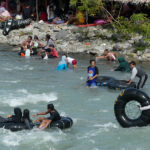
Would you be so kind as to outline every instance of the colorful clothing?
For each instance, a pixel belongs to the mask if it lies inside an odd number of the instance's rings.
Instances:
[[[97,84],[96,80],[98,79],[96,78],[92,79],[94,80],[89,80],[89,77],[93,77],[97,74],[98,76],[99,73],[98,68],[96,66],[92,68],[90,65],[88,68],[88,80],[86,84],[88,86],[96,86]]]

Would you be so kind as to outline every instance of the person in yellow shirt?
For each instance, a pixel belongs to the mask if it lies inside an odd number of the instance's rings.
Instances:
[[[68,20],[66,24],[69,24],[80,25],[85,23],[85,18],[83,12],[82,12],[78,10],[77,11],[77,12],[75,16],[72,15],[69,20]]]

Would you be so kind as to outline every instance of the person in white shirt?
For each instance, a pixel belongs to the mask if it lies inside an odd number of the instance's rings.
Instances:
[[[77,60],[71,57],[65,55],[66,57],[67,66],[69,66],[69,64],[73,66],[74,69],[77,68]]]
[[[137,89],[143,88],[148,78],[148,76],[141,68],[137,67],[136,68],[136,63],[133,61],[132,61],[128,64],[130,64],[130,67],[132,71],[132,74],[130,79],[128,83],[130,85],[132,83],[136,76],[139,78],[140,78],[137,86]]]
[[[48,5],[47,8],[47,18],[50,24],[51,22],[52,24],[54,17],[55,19],[54,8],[54,7],[50,5]]]

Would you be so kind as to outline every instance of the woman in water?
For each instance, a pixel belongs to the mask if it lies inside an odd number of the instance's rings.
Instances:
[[[4,118],[0,116],[0,122],[4,123],[8,122],[12,122],[17,123],[21,122],[22,114],[21,109],[17,107],[18,108],[14,108],[14,115],[9,115],[8,118]]]

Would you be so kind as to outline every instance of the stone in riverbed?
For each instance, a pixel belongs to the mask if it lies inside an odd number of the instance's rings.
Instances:
[[[69,31],[66,31],[63,30],[59,31],[56,35],[56,39],[58,40],[63,39],[64,40],[68,40],[69,39],[71,35],[70,35]]]
[[[150,58],[150,53],[145,53],[144,52],[143,57],[148,58]]]

